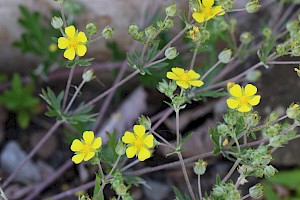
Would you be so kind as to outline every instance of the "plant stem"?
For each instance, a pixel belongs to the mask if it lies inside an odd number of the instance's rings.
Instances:
[[[300,61],[271,61],[266,63],[268,64],[283,65],[296,65],[300,64]]]
[[[202,194],[201,185],[201,181],[200,176],[202,175],[198,174],[198,185],[199,199],[202,200],[203,199]]]
[[[240,161],[240,159],[237,159],[233,165],[230,170],[224,178],[223,177],[222,183],[224,183],[228,180],[235,170],[238,165],[239,165]]]
[[[175,121],[176,119],[176,139],[177,143],[175,144],[177,144],[177,148],[179,148],[179,144],[180,140],[179,142],[180,137],[179,128],[179,111],[175,111],[176,117]]]
[[[199,47],[201,43],[199,41],[196,45],[196,47],[193,54],[192,59],[190,66],[190,69],[191,71],[194,67],[195,61],[197,56],[198,50]]]
[[[68,111],[71,107],[78,94],[86,82],[83,80],[82,81],[76,90],[76,91],[72,98],[68,104],[64,112],[67,113]]]
[[[120,155],[119,155],[111,170],[107,176],[108,178],[111,174],[112,175],[113,172],[117,166],[121,157]]]
[[[92,200],[98,200],[100,197],[102,193],[103,195],[103,191],[105,187],[106,183],[106,178],[105,176],[100,162],[96,163],[98,164],[98,167],[102,177],[102,182],[101,180],[102,184],[101,187],[97,194],[95,199]]]
[[[221,64],[221,62],[219,59],[218,62],[214,65],[202,76],[200,80],[202,80],[203,81],[214,69],[218,67],[219,64]]]
[[[60,6],[60,10],[63,22],[64,26],[65,29],[67,26],[65,17],[63,3],[61,3]]]
[[[240,199],[242,200],[246,199],[250,197],[250,194],[248,194],[244,196]]]
[[[64,95],[62,107],[62,110],[64,110],[66,105],[69,92],[69,91],[71,84],[74,73],[75,67],[72,67],[70,71],[68,79],[67,84]]]

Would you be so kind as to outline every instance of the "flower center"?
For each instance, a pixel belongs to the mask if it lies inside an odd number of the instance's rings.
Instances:
[[[187,73],[183,73],[185,74],[182,74],[180,78],[182,82],[183,81],[185,82],[189,81],[189,77]]]
[[[86,144],[84,144],[82,148],[82,152],[86,154],[90,152],[90,145]]]
[[[75,38],[73,38],[69,40],[69,46],[72,48],[77,48],[75,47],[79,44],[77,44],[77,39]]]
[[[245,96],[241,96],[239,99],[240,103],[243,105],[248,104],[248,98]]]
[[[136,139],[135,144],[136,148],[139,149],[144,145],[144,143],[142,139],[141,138],[137,138],[139,139]]]

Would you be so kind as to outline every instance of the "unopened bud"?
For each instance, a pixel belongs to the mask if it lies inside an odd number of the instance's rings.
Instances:
[[[286,53],[286,49],[284,45],[282,44],[278,44],[276,47],[276,53],[279,55],[284,55]]]
[[[150,26],[145,29],[145,34],[148,39],[152,39],[155,38],[157,31],[153,26]]]
[[[258,11],[260,7],[260,5],[258,1],[259,0],[249,0],[251,1],[246,4],[246,9],[248,13],[254,13]]]
[[[270,177],[274,176],[277,171],[278,170],[271,165],[270,165],[268,166],[264,169],[264,172],[263,172],[266,178],[270,178]]]
[[[258,184],[257,184],[253,186],[250,188],[249,189],[249,195],[253,198],[259,198],[263,196],[263,187],[260,183]]]
[[[128,33],[133,36],[134,35],[138,34],[139,28],[136,24],[133,24],[129,26],[128,29]]]
[[[255,82],[259,80],[262,74],[263,73],[259,70],[252,70],[246,75],[246,79],[250,81],[248,82]]]
[[[219,61],[226,64],[230,62],[232,54],[232,53],[231,49],[226,49],[228,50],[223,50],[218,56]]]
[[[63,25],[63,21],[61,17],[58,17],[54,16],[51,21],[51,23],[52,27],[56,29],[60,29]]]
[[[114,28],[112,27],[107,26],[103,29],[102,34],[102,35],[105,39],[109,39],[113,37],[114,33]]]
[[[178,54],[177,51],[178,50],[174,47],[170,47],[166,49],[165,53],[165,57],[170,60],[174,59]]]
[[[96,27],[95,23],[88,23],[86,26],[86,28],[88,35],[92,35],[97,33],[97,25]]]
[[[205,173],[207,166],[207,162],[204,161],[199,159],[194,165],[193,169],[195,174],[199,175],[203,175]]]
[[[85,71],[82,76],[82,78],[85,82],[89,82],[90,81],[94,78],[94,74],[92,69]]]
[[[300,117],[300,108],[298,104],[294,104],[292,105],[287,109],[286,113],[288,117],[288,118],[292,119],[296,119]]]
[[[150,118],[143,115],[138,119],[138,124],[139,124],[144,126],[146,130],[150,130],[151,128],[151,122]]]
[[[126,148],[125,144],[121,141],[119,141],[115,149],[115,151],[117,154],[117,155],[121,156],[125,154],[126,150]]]
[[[116,190],[117,195],[122,196],[124,196],[127,192],[127,188],[124,184],[120,184],[116,189],[115,192]]]
[[[250,32],[243,32],[240,36],[240,42],[245,45],[246,45],[250,44],[251,40],[252,42],[253,36]]]
[[[212,190],[213,195],[219,197],[223,195],[224,194],[224,190],[222,186],[216,185],[218,186],[213,187],[213,192]]]
[[[173,4],[167,7],[166,7],[165,11],[166,9],[166,15],[172,17],[176,14],[177,10],[176,5],[175,3],[171,3]]]

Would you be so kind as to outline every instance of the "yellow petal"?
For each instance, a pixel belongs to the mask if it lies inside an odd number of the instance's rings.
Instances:
[[[64,37],[60,37],[58,40],[58,48],[61,49],[66,49],[69,45],[69,40]]]
[[[199,79],[200,77],[200,75],[193,70],[190,70],[187,72],[190,79]]]
[[[75,49],[74,48],[71,48],[67,49],[64,53],[64,57],[68,59],[69,60],[74,60],[75,56]]]
[[[145,131],[146,131],[144,126],[142,125],[134,125],[133,129],[135,134],[140,138],[143,137],[144,133],[145,135]]]
[[[87,51],[87,49],[85,45],[77,45],[76,49],[77,51],[77,55],[80,56],[84,56]]]
[[[185,81],[176,81],[176,84],[181,87],[185,89],[189,88],[191,86]]]
[[[193,18],[199,23],[203,23],[205,21],[204,16],[202,13],[194,12],[192,15]]]
[[[128,147],[126,150],[126,154],[128,158],[132,158],[136,155],[137,151],[137,148],[134,146],[130,146],[132,147]]]
[[[87,42],[87,38],[84,32],[83,33],[82,31],[78,33],[77,37],[77,41],[79,42],[86,43]]]
[[[83,134],[83,138],[86,144],[92,145],[91,144],[94,139],[94,132],[92,131],[85,131]]]
[[[82,153],[80,154],[75,155],[72,157],[72,161],[76,164],[78,164],[83,161],[84,157],[84,154]]]
[[[227,104],[229,108],[234,109],[238,107],[239,103],[240,102],[232,98],[228,98],[226,101]]]
[[[248,103],[253,106],[258,105],[260,101],[261,97],[260,95],[257,95],[253,96],[253,97],[249,99]]]
[[[257,93],[257,89],[254,85],[250,84],[247,84],[245,87],[245,96],[249,97],[252,96]]]
[[[216,15],[220,16],[225,14],[224,10],[223,12],[223,7],[221,6],[214,6],[213,9],[213,14]]]
[[[72,24],[70,27],[69,25],[66,29],[65,27],[65,32],[68,37],[73,38],[74,38],[75,34],[76,31],[74,26]]]
[[[127,144],[130,144],[134,143],[136,139],[133,133],[128,131],[127,130],[124,134],[123,138],[122,136],[122,141]]]
[[[96,152],[90,152],[84,157],[84,161],[88,161],[89,160],[93,157],[94,157],[95,153]]]
[[[173,68],[171,69],[173,73],[180,77],[181,75],[185,73],[184,69],[176,67],[177,68]]]
[[[149,158],[150,158],[151,155],[149,150],[145,148],[141,148],[138,154],[138,159],[141,161],[143,161]]]
[[[167,77],[168,79],[175,80],[179,80],[179,78],[175,73],[171,72],[167,72],[166,78]]]
[[[83,147],[83,144],[80,140],[76,139],[74,140],[73,141],[71,146],[71,150],[75,152],[77,151],[81,151]]]
[[[97,137],[94,141],[91,147],[91,148],[95,150],[101,147],[102,143],[102,138],[101,137]]]
[[[250,111],[252,107],[247,104],[244,104],[238,108],[238,111],[241,112],[249,112]]]
[[[148,134],[150,135],[147,135],[145,139],[143,141],[146,146],[150,148],[152,148],[154,145],[154,138],[152,134]]]
[[[203,81],[199,80],[192,80],[194,81],[189,81],[189,84],[193,86],[199,87],[203,85],[205,83]]]
[[[214,0],[202,0],[202,2],[203,6],[207,8],[211,8],[214,4]]]
[[[242,90],[240,85],[236,84],[230,88],[229,91],[232,96],[237,97],[241,97],[242,95]]]

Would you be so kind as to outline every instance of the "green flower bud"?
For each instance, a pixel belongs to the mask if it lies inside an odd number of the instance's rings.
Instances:
[[[253,35],[249,32],[243,32],[240,36],[240,42],[245,45],[251,44],[250,43],[253,39]]]
[[[278,113],[275,111],[273,111],[270,115],[268,119],[269,124],[270,123],[276,121],[278,118]]]
[[[254,175],[255,177],[259,177],[259,178],[263,177],[264,173],[264,170],[260,168],[256,169],[255,168]]]
[[[288,117],[288,118],[293,119],[298,119],[300,116],[300,108],[298,104],[293,104],[287,109],[286,113]]]
[[[200,37],[200,42],[203,43],[210,38],[210,32],[207,30],[206,29],[202,29],[200,32],[199,39]]]
[[[228,30],[229,26],[227,22],[224,20],[220,20],[217,25],[218,29],[221,31],[223,31]]]
[[[278,44],[276,47],[276,53],[279,55],[284,55],[286,53],[286,49],[284,45],[282,44]]]
[[[259,70],[252,70],[246,75],[246,79],[250,81],[251,82],[255,82],[259,80],[262,74],[263,73]]]
[[[174,108],[178,108],[185,103],[185,97],[179,96],[174,96],[172,99],[172,103],[174,107]]]
[[[176,14],[177,10],[175,2],[174,4],[173,2],[170,6],[166,7],[165,12],[166,10],[166,15],[170,17],[172,17]]]
[[[168,87],[168,83],[164,80],[163,81],[158,83],[157,89],[162,93],[165,93],[167,91]]]
[[[167,19],[165,22],[163,27],[165,28],[163,29],[168,29],[174,26],[174,23],[172,19]]]
[[[98,29],[97,28],[96,24],[94,23],[88,23],[86,26],[86,28],[88,35],[92,35],[96,34]]]
[[[275,172],[276,174],[278,170],[271,165],[270,165],[266,167],[265,166],[264,173],[265,177],[268,178],[269,178],[275,175]]]
[[[260,118],[261,117],[256,114],[250,114],[246,119],[246,124],[251,127],[253,127],[257,125],[260,119]]]
[[[203,175],[205,172],[207,167],[207,163],[202,160],[199,159],[194,165],[193,168],[195,174],[199,175]]]
[[[291,21],[287,23],[286,28],[289,32],[291,37],[292,37],[298,33],[299,25],[299,21]]]
[[[178,54],[176,48],[174,47],[170,47],[166,49],[165,52],[165,57],[170,60],[174,59]]]
[[[225,192],[223,187],[218,185],[217,185],[213,187],[213,192],[212,190],[213,195],[219,197],[223,195],[224,193]]]
[[[260,5],[258,1],[259,0],[249,0],[251,1],[246,4],[246,9],[248,13],[254,13],[258,11],[260,7]]]
[[[265,27],[262,32],[264,37],[269,38],[272,36],[272,31],[269,27]]]
[[[115,151],[117,154],[117,155],[121,156],[125,154],[126,150],[126,148],[125,144],[121,141],[119,141],[115,149]]]
[[[222,63],[226,64],[230,62],[232,55],[232,50],[230,49],[226,49],[228,50],[223,50],[218,56],[219,61]]]
[[[136,24],[133,24],[129,26],[128,29],[128,33],[133,36],[137,34],[138,34],[139,28]]]
[[[222,9],[228,10],[230,10],[228,11],[232,10],[233,4],[233,0],[220,0],[218,1],[219,5],[220,5],[224,8]]]
[[[114,35],[114,27],[111,27],[107,26],[103,29],[102,34],[102,36],[106,39],[111,39]]]
[[[249,189],[249,195],[253,198],[259,198],[263,196],[263,187],[260,183],[258,184],[257,184],[253,186],[250,188]]]
[[[223,124],[221,124],[217,126],[217,130],[218,132],[221,136],[225,136],[228,135],[229,131],[230,131],[227,125]]]
[[[155,38],[157,33],[157,30],[152,26],[150,26],[146,28],[145,31],[145,36],[150,40]]]
[[[95,77],[92,69],[85,71],[82,76],[82,78],[85,82],[89,82],[90,81]]]
[[[281,135],[277,135],[275,136],[271,138],[270,138],[269,142],[269,146],[276,148],[282,147],[282,143],[283,145],[286,141],[285,136]]]
[[[117,195],[122,196],[126,195],[127,191],[127,188],[124,184],[120,184],[115,190],[117,194]]]
[[[224,121],[228,124],[231,125],[232,125],[236,124],[237,120],[237,118],[236,113],[232,112],[230,112],[224,115],[223,116]]]
[[[143,115],[138,119],[138,124],[142,125],[147,129],[145,130],[150,130],[151,128],[151,121],[149,117],[147,115],[147,117]]]
[[[294,46],[291,51],[291,54],[296,57],[300,56],[300,45],[296,45],[298,46]]]
[[[51,23],[52,27],[56,29],[60,29],[63,25],[63,21],[61,17],[58,17],[54,16],[51,21]]]

